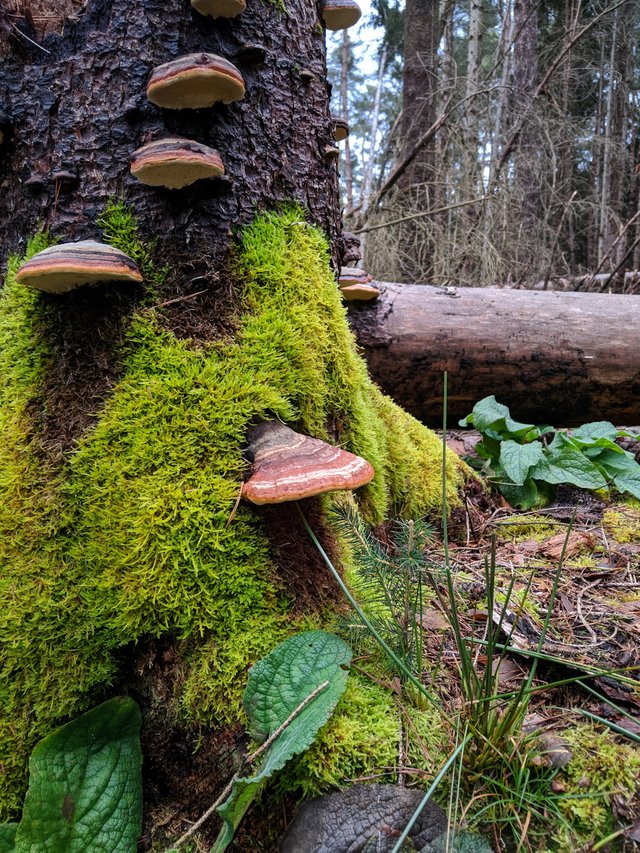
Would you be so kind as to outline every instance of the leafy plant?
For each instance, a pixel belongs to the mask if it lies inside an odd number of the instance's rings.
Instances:
[[[140,730],[140,712],[135,702],[127,698],[116,698],[104,703],[58,729],[39,743],[32,753],[29,764],[30,780],[20,823],[0,825],[0,853],[84,853],[88,851],[135,851],[142,824],[142,800]]]
[[[471,413],[459,422],[461,426],[474,426],[483,436],[475,449],[482,462],[482,469],[488,471],[505,498],[514,506],[526,509],[536,505],[543,505],[553,499],[556,485],[564,482],[589,491],[613,485],[619,492],[626,492],[640,499],[640,467],[631,454],[615,443],[616,437],[631,435],[606,421],[589,423],[569,433],[549,426],[520,423],[511,418],[508,407],[499,403],[492,394],[478,402]]]
[[[242,769],[234,776],[218,799],[178,841],[172,849],[178,849],[216,810],[225,822],[211,852],[222,853],[228,846],[243,816],[268,779],[291,758],[309,748],[320,729],[328,720],[345,689],[351,658],[351,649],[343,640],[327,632],[316,630],[297,634],[280,644],[268,655],[256,663],[250,671],[243,701],[254,739],[263,744],[246,760]],[[241,772],[260,758],[260,762],[252,776],[242,777]]]

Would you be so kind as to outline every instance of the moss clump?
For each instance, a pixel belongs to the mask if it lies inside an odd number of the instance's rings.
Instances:
[[[556,535],[566,529],[566,524],[562,522],[555,522],[547,516],[526,513],[521,516],[515,516],[496,525],[496,536],[499,540],[517,543],[524,541],[534,540],[542,542]]]
[[[590,724],[583,724],[564,731],[561,736],[573,753],[573,758],[562,773],[567,792],[560,801],[560,806],[570,824],[572,832],[580,836],[580,842],[588,846],[604,838],[612,831],[613,823],[611,800],[614,794],[621,800],[631,800],[636,793],[638,780],[640,776],[640,752],[629,745],[618,741],[611,732],[601,730]],[[557,845],[552,849],[567,851],[576,849],[576,838],[560,832],[556,837]]]
[[[635,506],[632,504],[615,507],[604,512],[603,519],[603,525],[608,536],[619,544],[636,544],[640,543],[640,506]]]
[[[192,676],[187,672],[182,706],[201,723],[215,723],[234,714],[245,668],[297,626],[290,618],[291,599],[270,557],[260,515],[242,505],[231,526],[226,526],[246,467],[241,454],[248,422],[271,415],[320,438],[330,438],[372,461],[377,473],[374,482],[362,491],[360,506],[369,522],[379,522],[389,513],[422,514],[438,506],[441,445],[436,437],[387,400],[371,382],[351,336],[328,263],[327,244],[320,233],[303,223],[301,210],[261,216],[244,234],[235,265],[237,280],[243,283],[238,330],[235,339],[199,345],[179,339],[161,326],[152,307],[139,310],[130,320],[121,354],[120,376],[96,423],[55,471],[42,464],[38,437],[31,420],[50,362],[43,340],[52,316],[47,301],[15,284],[16,259],[12,261],[0,305],[1,494],[0,499],[0,641],[4,650],[4,669],[0,692],[0,761],[6,774],[0,802],[3,813],[14,812],[20,801],[27,755],[35,742],[62,719],[80,711],[106,690],[118,672],[119,650],[145,636],[190,638]],[[146,251],[119,206],[101,220],[106,236],[140,260]],[[446,472],[452,500],[461,476],[461,467],[453,461]],[[386,764],[388,749],[380,737],[368,753]],[[197,686],[200,675],[209,690]]]

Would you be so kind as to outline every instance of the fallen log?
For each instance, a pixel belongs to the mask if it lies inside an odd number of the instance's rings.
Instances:
[[[512,415],[519,420],[565,426],[603,419],[619,424],[640,423],[640,296],[606,294],[526,291],[494,288],[450,288],[377,282],[383,293],[374,303],[350,303],[348,315],[373,377],[387,394],[427,425],[436,426],[442,422],[443,371],[448,373],[448,421],[452,425],[471,411],[475,402],[491,393],[511,408]]]

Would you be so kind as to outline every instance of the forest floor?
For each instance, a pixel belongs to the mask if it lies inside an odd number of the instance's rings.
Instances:
[[[570,738],[564,734],[586,720],[594,733],[605,733],[608,740],[631,748],[640,762],[640,504],[636,501],[559,486],[554,503],[534,511],[516,511],[496,492],[492,501],[479,491],[466,496],[463,509],[454,514],[448,555],[463,606],[458,609],[462,630],[467,636],[486,637],[488,620],[499,626],[511,651],[495,660],[499,693],[516,692],[527,676],[534,656],[539,659],[523,729],[536,732],[546,752],[545,761],[557,769],[570,768],[574,753]],[[586,850],[640,850],[640,773],[636,773],[635,790],[615,791],[615,785],[603,796],[612,808],[614,822],[608,827],[609,842],[579,848]],[[437,662],[454,696],[460,690],[459,653],[451,639],[445,612],[441,613],[436,608],[422,618],[429,656]],[[576,786],[593,790],[594,772],[586,771],[583,778],[560,773],[551,781],[549,795],[562,795]],[[447,445],[461,456],[471,456],[480,435],[467,430],[448,433]],[[492,613],[487,612],[487,560],[495,562],[495,599]],[[598,780],[604,792],[607,756],[598,767],[598,745],[594,739],[594,768],[602,769],[603,778]],[[640,442],[630,442],[624,447],[640,458]]]

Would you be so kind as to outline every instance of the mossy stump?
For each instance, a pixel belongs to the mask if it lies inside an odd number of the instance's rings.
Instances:
[[[0,764],[5,775],[0,795],[4,817],[17,815],[24,791],[26,760],[35,742],[58,724],[127,685],[166,720],[204,732],[242,723],[241,697],[248,667],[293,630],[327,624],[338,606],[335,591],[307,544],[285,523],[291,541],[276,536],[278,517],[243,504],[228,524],[247,465],[242,455],[247,425],[259,418],[275,417],[303,432],[338,444],[372,462],[376,479],[355,496],[360,512],[371,525],[393,516],[417,517],[440,509],[442,447],[439,439],[387,399],[371,381],[355,346],[328,261],[328,243],[296,207],[261,216],[241,234],[231,271],[240,295],[232,333],[206,343],[178,337],[166,327],[154,286],[167,273],[157,269],[121,205],[113,205],[102,223],[106,238],[146,265],[147,294],[123,315],[108,392],[65,452],[51,453],[43,429],[62,345],[54,330],[56,300],[28,290],[14,282],[20,259],[12,258],[0,302],[0,463],[1,637],[5,664],[0,689]],[[313,794],[348,776],[390,765],[394,748],[387,733],[397,730],[393,701],[354,679],[335,720],[324,733],[314,754],[292,773],[292,786]],[[143,652],[152,648],[172,662],[164,691],[145,693],[132,671],[154,668]],[[331,497],[315,501],[310,509],[314,525],[337,558],[341,549],[325,520]],[[447,466],[448,495],[453,501],[464,474],[461,465],[452,459]],[[41,234],[29,244],[28,256],[47,245]]]

